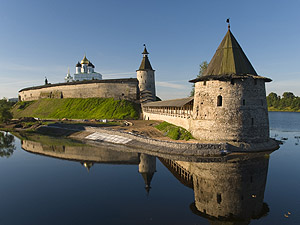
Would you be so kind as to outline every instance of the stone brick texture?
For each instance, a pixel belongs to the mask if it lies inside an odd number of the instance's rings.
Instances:
[[[251,78],[246,79],[238,79],[230,81],[223,81],[217,80],[196,82],[195,87],[193,118],[190,129],[194,137],[199,139],[212,140],[241,141],[248,141],[263,142],[269,140],[269,129],[268,114],[266,98],[265,85],[263,80],[255,80]],[[220,107],[218,105],[218,95],[222,98]]]

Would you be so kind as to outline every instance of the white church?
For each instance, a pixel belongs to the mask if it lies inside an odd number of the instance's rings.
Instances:
[[[88,80],[102,80],[102,76],[101,74],[94,71],[95,66],[86,58],[86,55],[84,55],[84,57],[79,64],[79,61],[76,65],[76,67],[74,77],[72,77],[69,70],[65,78],[65,82],[81,81]]]

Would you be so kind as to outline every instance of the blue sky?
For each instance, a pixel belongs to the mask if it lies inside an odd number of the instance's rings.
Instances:
[[[188,81],[198,74],[200,63],[205,60],[210,61],[227,30],[226,18],[231,17],[231,30],[259,75],[270,77],[274,81],[267,84],[267,93],[272,91],[281,94],[285,91],[291,91],[296,95],[300,96],[300,24],[300,1],[295,0],[283,1],[231,0],[223,1],[211,0],[207,1],[195,0],[178,1],[156,0],[146,1],[142,0],[76,1],[36,0],[1,0],[0,15],[0,27],[1,31],[0,40],[0,97],[17,97],[18,90],[26,87],[39,85],[43,84],[45,75],[51,83],[63,82],[69,66],[72,74],[75,72],[75,64],[82,59],[85,53],[90,61],[96,66],[95,70],[103,75],[103,79],[136,77],[136,73],[142,58],[143,43],[146,43],[151,63],[156,72],[156,83],[157,95],[163,99],[186,97],[190,93],[191,85]]]

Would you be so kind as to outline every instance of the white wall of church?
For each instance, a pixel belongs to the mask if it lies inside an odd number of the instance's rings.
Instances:
[[[102,80],[102,75],[99,73],[81,73],[77,74],[74,74],[74,81],[78,81],[91,80]]]

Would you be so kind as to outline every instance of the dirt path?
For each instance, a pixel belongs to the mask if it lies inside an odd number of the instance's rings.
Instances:
[[[128,121],[130,125],[128,126],[122,125],[118,126],[106,127],[113,130],[120,130],[124,132],[129,132],[138,134],[149,137],[154,139],[167,140],[173,140],[168,137],[165,137],[161,131],[154,127],[160,123],[159,121],[143,120],[127,120],[127,123]]]

